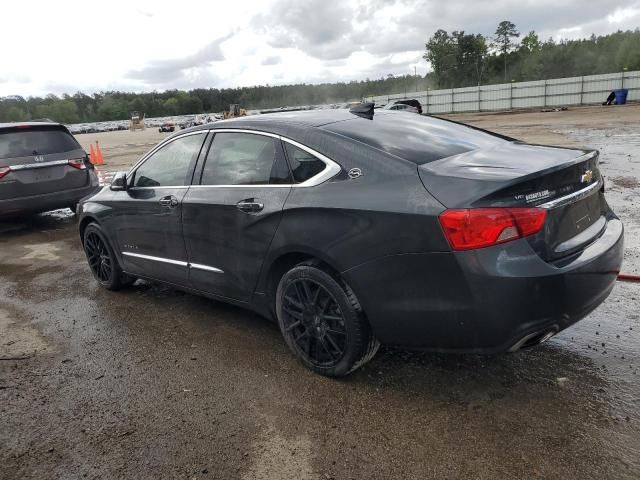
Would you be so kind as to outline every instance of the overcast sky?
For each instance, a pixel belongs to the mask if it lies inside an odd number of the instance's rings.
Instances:
[[[335,82],[413,72],[414,65],[422,75],[430,68],[421,58],[426,40],[439,28],[492,35],[499,21],[512,20],[523,34],[534,29],[543,38],[576,38],[640,27],[640,0],[421,0],[235,0],[196,2],[152,0],[67,1],[63,2],[24,0],[2,4],[0,39],[0,96],[18,94],[23,96],[113,90],[140,91],[277,84]]]

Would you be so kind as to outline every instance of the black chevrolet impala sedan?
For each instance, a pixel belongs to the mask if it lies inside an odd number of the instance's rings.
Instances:
[[[239,118],[184,130],[162,141],[132,168],[79,206],[81,239],[92,273],[102,286],[115,291],[143,277],[248,308],[277,321],[289,348],[310,368],[323,375],[344,376],[370,360],[380,344],[448,352],[499,353],[538,344],[587,315],[609,296],[622,260],[624,227],[606,203],[597,152],[527,144],[445,120],[398,112],[355,110],[283,113]]]

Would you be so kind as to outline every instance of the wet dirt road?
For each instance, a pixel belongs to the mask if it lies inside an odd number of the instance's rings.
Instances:
[[[74,217],[63,211],[37,217],[28,224],[0,223],[0,478],[178,478],[261,479],[518,478],[635,479],[640,477],[640,285],[619,283],[606,303],[581,322],[540,347],[515,354],[492,357],[439,355],[384,349],[366,367],[344,380],[325,379],[307,371],[289,354],[276,326],[249,312],[147,282],[117,294],[97,289],[79,247]],[[640,273],[640,130],[632,125],[609,127],[553,125],[546,132],[571,143],[601,148],[610,201],[627,227],[626,271]],[[521,130],[520,138],[536,134],[528,125]]]

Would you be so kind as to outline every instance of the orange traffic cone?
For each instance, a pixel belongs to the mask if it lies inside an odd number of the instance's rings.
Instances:
[[[98,165],[104,165],[104,161],[102,153],[100,149],[98,141],[96,139],[96,152],[98,163]]]
[[[89,157],[91,163],[95,165],[97,164],[97,159],[96,154],[93,147],[93,144],[90,144],[90,148]]]

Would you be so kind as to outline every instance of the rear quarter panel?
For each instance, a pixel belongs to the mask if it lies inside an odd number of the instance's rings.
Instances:
[[[343,170],[338,176],[316,187],[293,187],[286,202],[282,219],[266,259],[257,292],[265,292],[270,267],[279,258],[288,253],[302,253],[321,259],[339,272],[382,256],[404,253],[443,251],[450,249],[443,236],[437,216],[445,208],[427,192],[419,178],[416,166],[361,144],[343,141],[339,138],[316,137],[310,136],[301,142],[323,153],[341,165]],[[346,173],[350,168],[361,168],[362,176],[352,179]]]

